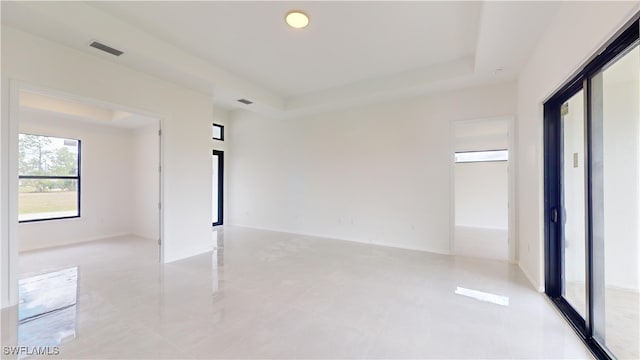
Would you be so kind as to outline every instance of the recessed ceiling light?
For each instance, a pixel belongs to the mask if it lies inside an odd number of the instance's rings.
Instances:
[[[287,13],[285,17],[286,23],[291,27],[297,29],[305,28],[309,23],[309,17],[303,11],[294,10]]]

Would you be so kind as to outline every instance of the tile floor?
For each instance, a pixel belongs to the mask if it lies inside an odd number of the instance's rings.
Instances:
[[[605,312],[604,317],[605,325],[604,338],[604,344],[620,359],[640,359],[640,297],[637,292],[616,288],[610,288],[605,289]],[[570,300],[570,304],[575,306],[580,309],[586,309],[585,301],[586,291],[584,282],[570,282],[566,284],[566,297]]]
[[[119,238],[22,254],[20,264],[24,277],[46,272],[78,267],[77,285],[78,302],[73,306],[75,319],[74,335],[61,339],[60,355],[47,358],[413,358],[590,358],[590,354],[546,299],[534,290],[517,267],[503,262],[465,258],[236,227],[226,227],[217,237],[218,249],[212,252],[162,266],[158,264],[155,242],[133,237]],[[2,345],[15,345],[29,328],[19,325],[16,307],[2,312]],[[508,305],[492,303],[455,293],[459,288],[497,295],[486,298],[508,299]],[[41,316],[42,326],[56,326],[55,321]]]

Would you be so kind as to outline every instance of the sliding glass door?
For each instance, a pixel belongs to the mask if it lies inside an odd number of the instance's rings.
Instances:
[[[592,148],[592,216],[594,279],[593,296],[595,308],[593,326],[594,338],[620,358],[640,358],[639,344],[640,334],[639,270],[640,232],[640,68],[640,48],[636,42],[604,67],[591,78]]]
[[[545,270],[546,292],[598,358],[640,358],[640,264],[640,51],[638,32],[638,19],[615,39],[545,104]]]
[[[581,89],[561,106],[562,144],[562,201],[564,218],[563,223],[563,239],[564,245],[562,249],[563,262],[562,287],[564,297],[583,319],[586,317],[586,276],[585,255],[586,251],[585,216],[586,212],[585,201],[585,165],[584,161],[585,147],[585,140],[584,91]]]

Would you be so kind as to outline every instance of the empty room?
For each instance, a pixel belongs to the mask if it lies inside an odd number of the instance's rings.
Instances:
[[[88,359],[186,359],[413,359],[417,358],[640,359],[640,1],[76,1],[1,1],[0,235],[1,337],[3,358]]]

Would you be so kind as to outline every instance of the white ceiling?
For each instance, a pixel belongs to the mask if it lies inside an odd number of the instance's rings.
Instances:
[[[177,1],[155,2],[10,2],[2,1],[2,22],[88,53],[165,78],[212,95],[217,103],[230,108],[245,108],[271,115],[296,115],[394,98],[469,86],[476,86],[514,79],[560,4],[556,2],[397,2],[232,2],[197,2]],[[310,26],[302,30],[289,29],[283,21],[285,13],[292,9],[301,9],[311,16]],[[93,38],[126,52],[119,59],[86,46]],[[249,98],[255,104],[247,106],[235,102],[240,98]]]
[[[350,83],[448,62],[470,56],[474,54],[481,2],[239,2],[101,2],[94,5],[211,62],[223,67],[237,75],[245,76],[285,97],[342,86]],[[284,23],[284,15],[291,9],[302,9],[311,16],[310,26],[303,30],[293,30]]]

